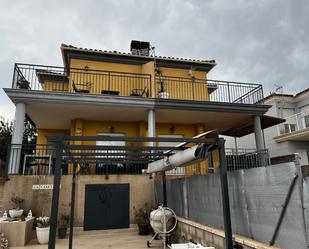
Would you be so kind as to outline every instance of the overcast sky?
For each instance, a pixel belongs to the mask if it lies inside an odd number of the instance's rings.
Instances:
[[[194,0],[188,1],[182,0],[129,0],[63,1],[2,0],[0,11],[0,87],[11,87],[13,64],[17,62],[52,65],[62,65],[62,61],[59,46],[63,43],[71,44],[75,46],[128,52],[131,39],[150,41],[156,48],[156,54],[197,59],[215,59],[218,64],[209,74],[209,78],[236,81],[263,83],[265,95],[274,90],[276,85],[282,85],[285,93],[295,93],[309,87],[309,0]],[[0,98],[0,115],[10,118],[14,117],[14,106],[1,89]]]

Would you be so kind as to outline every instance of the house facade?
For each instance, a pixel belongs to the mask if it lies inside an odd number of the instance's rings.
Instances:
[[[309,89],[306,89],[294,95],[288,94],[280,94],[274,93],[264,98],[264,103],[271,106],[271,107],[266,114],[269,115],[285,119],[286,121],[282,123],[264,130],[265,146],[269,151],[271,158],[276,161],[283,161],[293,157],[295,153],[299,155],[301,165],[308,165],[309,151]],[[237,145],[242,148],[254,148],[255,145],[254,140],[253,134],[237,139]],[[227,146],[231,147],[235,146],[233,139],[227,139]]]
[[[24,182],[24,186],[30,186],[36,181],[44,182],[44,175],[53,175],[53,158],[48,149],[50,144],[49,137],[57,135],[80,136],[95,136],[102,135],[126,137],[152,137],[191,138],[206,131],[211,131],[205,138],[217,138],[220,134],[239,137],[253,132],[255,137],[255,150],[260,151],[265,150],[262,129],[282,121],[269,117],[264,117],[270,106],[263,103],[263,92],[261,84],[233,82],[208,79],[208,74],[217,63],[213,60],[195,60],[151,55],[151,49],[148,43],[132,41],[130,53],[82,48],[61,44],[63,67],[22,64],[15,64],[12,87],[3,89],[16,106],[15,122],[10,155],[7,164],[8,173],[11,180],[6,189],[8,197],[14,182]],[[128,205],[130,222],[133,223],[133,207],[140,207],[145,203],[154,204],[153,181],[140,173],[148,166],[141,164],[128,167],[123,162],[106,166],[99,163],[85,165],[78,165],[80,174],[78,180],[79,187],[78,196],[77,225],[83,225],[86,214],[87,185],[96,184],[127,184],[129,197],[123,205]],[[205,174],[216,171],[219,165],[218,151],[212,151],[209,160],[192,166],[171,171],[169,175],[182,177],[198,174]],[[23,124],[26,117],[34,123],[38,131],[37,143],[31,153],[25,152],[22,144]],[[113,146],[134,146],[136,142],[112,141],[74,141],[74,145]],[[72,164],[64,162],[62,174],[69,176],[72,172]],[[155,146],[171,146],[176,143],[160,143],[150,142]],[[23,194],[24,190],[19,183],[20,189],[14,191]],[[118,154],[115,149],[108,152]],[[136,194],[142,189],[144,194]],[[68,194],[64,189],[64,195]]]

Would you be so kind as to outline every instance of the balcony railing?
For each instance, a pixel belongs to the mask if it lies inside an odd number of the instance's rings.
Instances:
[[[78,150],[72,150],[64,156],[62,158],[61,171],[63,175],[72,174],[72,158],[78,162],[78,174],[95,175],[142,174],[142,170],[147,168],[147,164],[143,161],[139,161],[135,158],[136,161],[129,161],[124,159],[124,155],[128,155],[129,151],[109,150],[103,150],[91,149],[82,152]],[[56,146],[53,144],[16,144],[12,145],[11,144],[0,147],[0,159],[1,165],[0,178],[7,178],[9,165],[14,164],[20,175],[53,175],[54,171],[56,156]],[[258,151],[254,149],[233,149],[225,148],[227,167],[229,171],[267,166],[271,164],[268,150],[262,150]],[[187,168],[181,167],[167,172],[167,175],[175,175],[179,176],[189,174],[190,169],[187,173]],[[201,172],[200,162],[189,167],[194,167],[193,171],[196,174],[206,174],[207,172]],[[211,156],[208,160],[208,172],[212,173],[214,162]],[[69,154],[73,157],[68,157]]]
[[[196,77],[187,78],[163,76],[156,77],[155,91],[158,92],[158,97],[164,98],[179,99],[191,100],[200,101],[210,101],[219,102],[236,103],[251,104],[262,103],[263,99],[263,94],[262,85],[258,84],[234,82],[214,80],[209,80],[194,78]]]
[[[5,146],[0,146],[0,159],[1,165],[0,177],[7,178],[9,164],[13,163],[20,175],[54,175],[54,170],[56,158],[56,146],[53,144],[10,144]],[[78,163],[78,173],[85,175],[91,174],[102,175],[138,174],[142,174],[143,169],[147,168],[147,164],[143,162],[130,162],[129,164],[123,160],[123,155],[124,151],[109,151],[93,150],[91,151],[86,151],[88,156],[82,156],[83,154],[79,151],[76,152],[79,156],[78,160],[75,158]],[[62,158],[61,173],[65,175],[72,173],[72,160],[64,155]],[[90,163],[89,160],[89,155],[93,155],[94,155]]]
[[[277,125],[278,136],[288,134],[294,132],[300,131],[304,129],[309,128],[309,112],[302,112],[289,116],[285,118],[286,120],[284,123]]]
[[[261,150],[251,149],[232,149],[226,148],[225,153],[226,153],[227,169],[229,171],[237,170],[242,169],[247,169],[261,167],[267,166],[271,165],[271,163],[268,149]]]
[[[155,81],[153,86],[152,77],[150,74],[143,74],[97,70],[86,68],[82,69],[24,64],[15,64],[12,88],[39,91],[57,91],[70,93],[93,94],[105,94],[119,96],[137,96],[149,98],[161,98],[182,100],[203,101],[211,101],[233,103],[254,104],[263,102],[263,94],[262,85],[258,84],[199,79],[194,77],[188,78],[162,76],[162,75],[154,77]]]

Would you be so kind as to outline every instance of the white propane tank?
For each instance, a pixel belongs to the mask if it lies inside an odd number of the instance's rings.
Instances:
[[[150,214],[150,222],[151,226],[155,232],[156,233],[162,233],[164,229],[163,223],[164,217],[163,218],[165,212],[166,220],[166,231],[169,231],[173,227],[175,223],[175,219],[171,219],[174,217],[173,212],[168,209],[163,209],[162,207],[152,211]]]

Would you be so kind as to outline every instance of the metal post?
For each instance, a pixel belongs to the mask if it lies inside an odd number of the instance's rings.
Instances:
[[[162,172],[162,178],[163,194],[163,207],[167,207],[167,197],[166,182],[166,176],[165,172]]]
[[[110,72],[108,72],[108,91],[112,90],[110,88]],[[109,91],[109,93],[110,93],[110,92]]]
[[[227,82],[228,94],[228,98],[229,104],[231,101],[230,90],[230,86],[229,82]]]
[[[163,248],[165,249],[167,244],[167,242],[166,235],[167,237],[166,230],[166,222],[165,211],[165,207],[167,207],[167,198],[166,181],[166,176],[165,172],[166,171],[162,172],[162,179],[163,195],[163,209],[162,207],[163,213],[163,233],[164,231],[163,240]]]
[[[270,245],[273,246],[276,240],[279,230],[285,214],[286,210],[287,207],[290,200],[291,196],[292,193],[298,177],[298,174],[296,174],[293,179],[291,183],[287,194],[283,205],[282,210],[279,217],[278,221],[275,228],[274,233],[270,242]]]
[[[61,166],[62,162],[63,148],[62,140],[60,137],[56,145],[56,159],[54,173],[53,193],[52,200],[51,214],[50,223],[50,229],[49,240],[48,249],[55,249],[56,234],[57,224],[58,213],[59,199],[60,186],[61,178]]]
[[[221,187],[222,199],[223,211],[224,221],[225,239],[226,249],[233,249],[232,231],[231,224],[230,208],[229,201],[228,185],[227,172],[226,161],[225,150],[224,145],[225,141],[222,137],[218,140],[218,144],[220,163],[220,175]]]
[[[194,89],[195,83],[194,85],[195,81],[195,77],[193,75],[192,80],[192,100],[195,100],[195,93]]]
[[[73,230],[74,218],[75,200],[76,181],[76,168],[77,166],[75,162],[73,165],[72,188],[71,193],[71,203],[70,220],[70,225],[69,242],[69,249],[72,249],[73,241]]]

